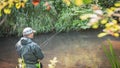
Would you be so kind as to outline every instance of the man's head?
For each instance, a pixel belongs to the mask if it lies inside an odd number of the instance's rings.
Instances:
[[[29,38],[33,38],[34,37],[34,33],[37,32],[30,27],[27,27],[23,29],[23,36],[25,36]]]

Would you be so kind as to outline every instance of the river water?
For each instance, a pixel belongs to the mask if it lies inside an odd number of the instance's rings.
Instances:
[[[80,31],[74,32],[76,31],[66,32],[60,33],[55,36],[46,43],[46,45],[41,45],[42,50],[44,53],[45,57],[41,62],[43,63],[44,67],[44,68],[48,68],[48,64],[50,64],[50,61],[48,60],[54,59],[52,58],[57,57],[58,62],[56,64],[56,68],[111,68],[110,64],[109,64],[108,60],[105,55],[101,46],[102,46],[102,44],[106,43],[106,40],[109,39],[113,42],[116,48],[117,54],[119,57],[120,47],[117,45],[120,45],[119,40],[120,42],[120,39],[119,38],[115,38],[110,36],[107,36],[102,38],[98,38],[97,35],[100,31],[101,30],[82,30],[84,31]],[[6,38],[0,38],[0,68],[15,68],[17,64],[17,57],[15,49],[15,45],[16,43],[19,39],[19,37],[8,37]],[[41,44],[46,40],[51,37],[54,33],[48,33],[46,34],[42,34],[36,35],[34,40],[35,40],[36,43]]]

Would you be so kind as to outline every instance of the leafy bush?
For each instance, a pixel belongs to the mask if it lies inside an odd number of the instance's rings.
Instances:
[[[0,26],[1,31],[0,32],[1,32],[0,36],[8,34],[7,35],[15,34],[14,35],[18,34],[16,35],[20,36],[23,33],[21,33],[23,29],[23,28],[28,26],[33,28],[33,29],[37,30],[38,33],[45,33],[53,31],[61,32],[59,31],[69,31],[74,30],[78,31],[78,30],[90,28],[91,27],[87,25],[89,19],[84,20],[80,19],[80,16],[84,14],[88,14],[88,15],[93,13],[93,11],[91,7],[94,2],[97,3],[98,3],[102,6],[103,3],[105,3],[106,4],[107,1],[104,2],[103,0],[98,0],[100,1],[95,0],[65,0],[66,2],[59,0],[48,0],[48,2],[50,5],[51,10],[46,10],[46,6],[44,4],[46,3],[42,0],[41,0],[39,5],[35,6],[31,4],[31,1],[29,1],[27,2],[25,7],[23,8],[17,9],[14,7],[12,8],[13,12],[12,10],[11,14],[7,15],[7,18],[4,24],[2,25],[4,26]],[[113,3],[117,1],[118,0],[115,0],[111,1],[111,3]],[[4,18],[5,15],[4,14],[1,18],[1,19]],[[103,6],[103,7],[107,7],[105,6]],[[107,5],[108,4],[110,3],[107,3]],[[75,1],[75,3],[73,2]]]
[[[26,7],[24,8],[20,8],[19,10],[15,8],[11,9],[13,10],[11,14],[10,15],[6,15],[8,16],[5,23],[0,28],[4,31],[1,31],[1,35],[12,34],[17,34],[19,36],[23,33],[21,33],[23,29],[23,28],[28,26],[33,28],[33,29],[37,30],[38,33],[44,33],[54,31],[60,32],[58,31],[64,31],[77,30],[84,29],[88,28],[86,24],[88,22],[86,21],[79,20],[79,15],[85,12],[86,12],[86,10],[84,11],[81,10],[85,10],[78,7],[72,6],[70,7],[65,4],[60,0],[54,0],[56,1],[50,0],[49,3],[51,6],[51,10],[47,11],[46,11],[44,6],[42,5],[44,5],[44,1],[41,1],[39,5],[37,6],[33,6],[30,1],[26,3]],[[78,11],[83,11],[81,12],[76,12]],[[7,30],[8,29],[10,30]]]
[[[114,6],[114,3],[120,0],[98,0],[99,5],[100,5],[104,8],[108,8]]]

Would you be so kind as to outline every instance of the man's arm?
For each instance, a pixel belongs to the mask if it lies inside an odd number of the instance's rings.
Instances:
[[[38,59],[42,60],[44,57],[44,55],[41,50],[39,45],[36,45],[34,51],[35,49],[35,54]]]

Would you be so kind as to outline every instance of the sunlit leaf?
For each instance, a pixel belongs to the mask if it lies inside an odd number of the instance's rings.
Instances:
[[[28,1],[29,0],[24,0],[22,1],[26,3]]]
[[[112,19],[114,20],[111,21],[115,24],[117,24],[117,20]]]
[[[94,29],[96,29],[100,26],[97,24],[96,24],[92,25],[93,30]]]
[[[74,0],[75,5],[79,6],[83,5],[83,0]]]
[[[106,10],[106,11],[108,15],[109,16],[110,16],[114,13],[113,10],[109,9]]]
[[[84,4],[90,4],[92,1],[93,0],[83,0]]]
[[[21,2],[17,2],[19,3],[15,3],[17,4],[15,5],[17,9],[20,9],[21,5]]]
[[[70,6],[71,3],[70,0],[63,0],[64,3],[68,6]]]
[[[107,33],[102,33],[98,34],[98,37],[100,38],[107,35]]]
[[[7,8],[4,8],[4,13],[6,14],[10,14],[11,13],[11,9]]]
[[[24,8],[25,6],[25,2],[21,2],[21,7]]]
[[[116,8],[117,7],[111,7],[110,10],[114,11]]]
[[[110,23],[106,23],[105,26],[106,27],[108,28],[112,26],[112,24]]]
[[[14,5],[14,3],[9,3],[8,6],[8,8],[12,8]]]
[[[100,23],[102,24],[106,24],[108,20],[109,19],[103,19],[103,21],[102,19]]]
[[[116,7],[120,7],[120,2],[118,2],[114,4]]]
[[[85,20],[93,15],[91,14],[83,14],[82,16],[81,14],[79,18],[82,20]]]
[[[2,16],[2,12],[0,10],[0,16]]]
[[[118,37],[119,37],[119,33],[114,33],[113,36]]]
[[[19,2],[21,1],[19,0],[14,0],[14,2],[18,3]]]

